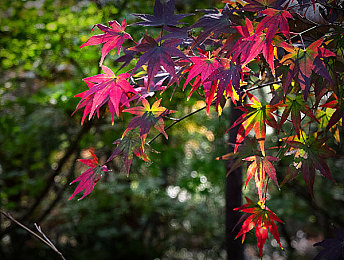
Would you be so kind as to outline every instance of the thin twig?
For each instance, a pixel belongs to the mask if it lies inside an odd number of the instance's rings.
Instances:
[[[173,119],[175,120],[172,124],[165,128],[165,132],[166,131],[170,128],[174,126],[174,125],[191,116],[205,109],[208,106],[205,106],[201,108],[192,112],[191,113],[186,115],[181,118],[177,119]],[[155,141],[156,139],[162,135],[162,133],[160,133],[158,134],[151,139],[147,144],[149,145]],[[216,102],[211,103],[213,104]]]
[[[281,80],[277,80],[279,81],[270,82],[259,85],[255,87],[250,88],[244,91],[247,92],[251,91],[262,88],[263,87],[269,86],[275,84],[279,84],[283,82]]]
[[[297,34],[293,36],[289,39],[293,40],[292,39],[302,35],[303,34],[310,31],[315,29],[319,27],[321,27],[321,25],[316,25],[299,33],[295,33]]]
[[[43,238],[37,234],[21,223],[14,218],[8,213],[1,209],[0,208],[0,213],[19,226],[28,232],[33,236],[40,240],[40,241],[48,246],[54,251],[64,260],[66,260],[62,254],[53,244],[44,234],[41,230],[41,229],[38,225],[34,224],[38,231],[42,234],[44,238]]]

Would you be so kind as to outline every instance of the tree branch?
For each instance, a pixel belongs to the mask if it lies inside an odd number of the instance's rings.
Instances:
[[[55,252],[64,260],[66,260],[63,255],[53,244],[42,231],[40,227],[35,222],[35,226],[39,232],[44,236],[42,237],[40,236],[18,221],[14,218],[8,213],[1,209],[0,208],[0,213],[19,226],[23,229],[30,233],[31,235],[35,237],[43,243],[47,245],[49,247]]]
[[[186,115],[181,118],[177,119],[172,119],[176,121],[172,123],[172,124],[165,128],[165,132],[166,131],[172,127],[176,124],[189,117],[205,109],[208,106],[205,106],[201,108],[190,113]],[[158,134],[151,139],[147,144],[149,145],[155,141],[156,139],[162,135],[162,133],[160,133]],[[212,104],[215,104],[215,102],[212,102]]]
[[[277,81],[265,83],[254,87],[250,88],[244,91],[247,92],[255,90],[268,86],[275,84],[279,84],[283,82],[281,80],[277,80]]]

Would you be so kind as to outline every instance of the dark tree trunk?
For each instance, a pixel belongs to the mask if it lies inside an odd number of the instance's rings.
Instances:
[[[240,260],[244,259],[243,246],[240,238],[236,239],[235,238],[238,233],[240,229],[240,225],[234,228],[240,219],[241,215],[238,211],[233,211],[233,209],[242,205],[242,171],[241,167],[232,172],[226,179],[226,191],[225,195],[226,199],[226,246],[227,256],[228,260]],[[239,109],[234,109],[233,103],[231,101],[230,116],[229,120],[231,125],[243,114]],[[229,131],[229,143],[235,144],[236,140],[236,135],[238,130],[238,126]],[[231,167],[233,160],[228,160],[226,166],[226,172],[228,172]],[[229,145],[229,152],[233,152],[234,148],[233,146]]]

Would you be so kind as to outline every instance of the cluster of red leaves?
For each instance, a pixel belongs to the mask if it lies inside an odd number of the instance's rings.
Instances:
[[[107,104],[113,124],[123,111],[134,115],[122,137],[115,142],[117,146],[107,162],[119,157],[123,157],[125,167],[128,174],[134,155],[146,161],[150,160],[145,150],[147,136],[153,127],[166,137],[164,118],[174,111],[161,106],[162,99],[155,98],[155,94],[161,94],[173,84],[177,85],[184,80],[183,90],[191,86],[188,98],[195,93],[205,100],[207,114],[214,103],[219,116],[224,108],[227,100],[235,104],[244,113],[229,129],[239,126],[233,153],[220,157],[226,159],[236,156],[240,158],[232,167],[239,167],[244,160],[249,162],[246,185],[253,176],[257,188],[259,200],[257,205],[247,198],[248,204],[236,209],[252,215],[246,219],[238,236],[243,236],[255,226],[260,256],[269,231],[280,245],[277,228],[274,221],[281,222],[265,205],[264,184],[266,189],[270,178],[278,187],[278,178],[274,165],[281,159],[267,154],[266,139],[267,127],[272,127],[281,137],[286,156],[294,154],[294,168],[284,180],[289,181],[301,172],[312,195],[315,175],[317,169],[324,176],[333,180],[325,159],[333,155],[333,150],[326,146],[326,140],[332,136],[327,134],[335,132],[334,137],[339,142],[339,125],[344,126],[344,91],[342,85],[334,88],[335,76],[333,70],[329,72],[327,60],[339,55],[329,50],[330,41],[326,41],[325,37],[315,40],[289,28],[290,21],[302,16],[302,12],[315,5],[313,0],[304,1],[298,8],[291,7],[279,0],[270,0],[222,1],[227,3],[223,9],[203,10],[204,15],[190,27],[183,26],[179,20],[191,14],[174,14],[175,1],[155,0],[154,15],[144,14],[133,14],[144,21],[134,24],[142,26],[157,26],[162,30],[156,39],[146,34],[136,43],[126,31],[126,18],[120,24],[115,21],[109,22],[109,27],[99,24],[95,24],[104,34],[93,36],[80,47],[103,44],[100,65],[105,73],[83,79],[89,89],[75,96],[81,98],[76,110],[83,108],[82,124],[88,114],[90,120],[96,113],[99,118],[101,107]],[[86,188],[84,197],[92,190],[100,172],[108,170],[103,166],[99,166],[93,153],[94,159],[87,162],[91,168],[74,181],[81,181],[72,197]],[[119,56],[122,48],[125,54],[114,61],[123,63],[121,70],[136,59],[134,68],[130,71],[116,75],[109,68],[102,65],[107,54],[115,47]],[[251,94],[247,85],[271,86],[272,97],[270,104]],[[243,153],[239,147],[250,134],[253,129],[255,143],[251,142],[255,148]],[[315,124],[316,132],[305,134],[305,125]],[[124,40],[130,40],[135,46],[123,48]],[[291,122],[292,131],[288,134],[284,126],[287,122]],[[192,28],[202,28],[198,36],[193,36]],[[325,93],[332,94],[321,106],[320,101],[326,98]],[[330,19],[334,20],[337,16],[330,15]],[[247,96],[249,103],[244,104]]]

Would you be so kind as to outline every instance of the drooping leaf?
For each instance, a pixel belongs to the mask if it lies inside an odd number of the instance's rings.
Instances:
[[[272,113],[276,108],[275,106],[267,105],[262,105],[256,97],[249,93],[247,93],[250,100],[254,104],[247,104],[242,106],[236,107],[244,112],[242,116],[237,119],[234,123],[227,131],[227,132],[238,125],[240,125],[236,139],[236,143],[234,151],[235,153],[237,150],[239,145],[245,138],[254,127],[255,135],[260,147],[262,154],[265,155],[265,148],[264,148],[266,132],[266,124],[278,130],[278,125]]]
[[[247,178],[245,186],[246,189],[248,183],[250,179],[254,176],[255,181],[260,200],[261,199],[263,198],[263,188],[265,180],[265,174],[269,174],[267,175],[274,181],[278,188],[279,187],[276,176],[276,171],[274,167],[271,162],[272,161],[278,161],[281,159],[271,156],[265,156],[261,157],[261,156],[254,155],[243,159],[243,160],[252,162],[249,166],[247,170]]]
[[[329,238],[322,241],[314,244],[313,246],[319,246],[325,248],[313,259],[316,260],[326,259],[337,260],[344,259],[344,231],[338,228],[335,228],[335,232],[336,238]]]
[[[127,104],[128,96],[125,94],[130,93],[136,94],[137,93],[129,83],[126,79],[131,75],[127,73],[123,73],[116,76],[107,66],[101,66],[105,74],[100,74],[83,79],[87,84],[90,89],[78,95],[82,98],[80,101],[76,109],[77,110],[85,106],[84,116],[89,113],[89,119],[91,119],[96,111],[98,112],[100,107],[108,101],[108,105],[112,120],[112,123],[114,123],[114,113],[119,117],[120,105]]]
[[[288,95],[287,96],[284,104],[280,106],[285,107],[280,122],[280,127],[282,126],[287,119],[290,114],[291,116],[291,120],[296,132],[297,136],[300,137],[301,129],[301,112],[309,117],[313,120],[319,123],[318,119],[315,117],[312,111],[306,103],[302,95],[298,94],[297,95],[292,93]]]
[[[146,99],[142,99],[143,106],[133,107],[125,110],[122,112],[127,112],[136,115],[129,123],[128,127],[124,132],[122,138],[130,131],[138,126],[143,149],[144,147],[145,140],[152,125],[162,134],[164,135],[167,140],[168,137],[164,129],[164,122],[163,117],[171,113],[175,113],[176,111],[166,109],[165,107],[160,106],[161,99],[154,102],[151,107],[149,103]]]
[[[97,24],[93,26],[92,31],[94,27],[98,27],[98,28],[105,33],[103,34],[93,36],[86,42],[79,47],[82,48],[86,46],[101,44],[104,43],[102,50],[101,60],[99,65],[101,66],[103,62],[105,57],[112,49],[117,48],[118,54],[120,54],[120,50],[123,43],[126,39],[133,39],[129,34],[124,31],[127,25],[125,17],[121,24],[121,25],[116,21],[110,21],[109,24],[110,28],[101,24]]]
[[[131,131],[126,134],[126,135],[119,139],[113,143],[118,145],[117,146],[107,161],[108,162],[119,156],[123,156],[124,162],[125,167],[128,175],[129,175],[130,168],[134,155],[138,157],[147,162],[149,161],[148,155],[144,153],[144,151],[139,133],[137,132],[139,131]]]
[[[94,154],[93,149],[88,149],[91,154],[93,158],[91,159],[81,159],[77,160],[90,167],[89,169],[83,172],[80,176],[70,183],[71,184],[76,183],[74,182],[79,182],[79,183],[73,194],[70,196],[69,200],[70,200],[76,195],[79,193],[84,191],[84,192],[83,196],[78,200],[84,199],[83,198],[92,192],[96,184],[100,179],[103,172],[107,172],[109,171],[107,167],[107,166],[98,164],[98,159],[96,155]]]
[[[155,1],[154,10],[154,15],[144,14],[132,14],[135,16],[140,18],[144,21],[136,23],[136,25],[149,26],[159,26],[163,25],[170,26],[175,26],[181,24],[180,20],[187,16],[194,15],[192,14],[174,14],[175,6],[175,0],[157,0]]]
[[[244,213],[250,214],[243,223],[241,229],[235,238],[242,236],[242,242],[244,242],[246,234],[247,233],[254,228],[256,228],[256,236],[260,255],[262,258],[263,252],[263,247],[267,238],[269,232],[271,233],[281,248],[283,249],[282,244],[281,246],[278,230],[275,221],[278,222],[283,223],[266,205],[266,198],[261,199],[258,203],[254,203],[253,201],[246,197],[245,196],[247,203],[240,207],[233,210],[238,210]]]
[[[309,188],[312,197],[314,196],[313,189],[314,182],[316,171],[317,170],[325,177],[335,182],[330,172],[330,170],[326,162],[326,159],[334,156],[335,152],[330,148],[326,144],[326,138],[316,138],[313,136],[306,136],[305,134],[301,134],[302,138],[298,139],[298,136],[281,139],[291,147],[286,153],[286,155],[294,154],[294,159],[296,163],[297,167],[301,169],[304,179]]]
[[[319,39],[311,44],[305,49],[290,45],[284,42],[281,42],[280,46],[290,53],[286,55],[281,59],[280,63],[284,65],[289,65],[286,76],[284,74],[283,86],[283,90],[285,94],[287,94],[289,86],[293,78],[297,78],[305,97],[307,97],[310,88],[312,71],[313,71],[332,83],[331,78],[322,59],[326,57],[335,56],[334,53],[324,48],[320,47],[323,43],[323,39]]]
[[[160,44],[151,37],[147,35],[145,35],[142,41],[137,45],[129,49],[140,52],[145,52],[139,59],[136,65],[133,70],[134,72],[143,65],[147,62],[147,73],[148,77],[147,86],[150,86],[153,79],[160,69],[161,65],[172,77],[176,76],[175,62],[173,61],[172,57],[179,57],[183,58],[188,59],[180,50],[176,48],[176,47],[180,41],[179,39],[167,40]]]

